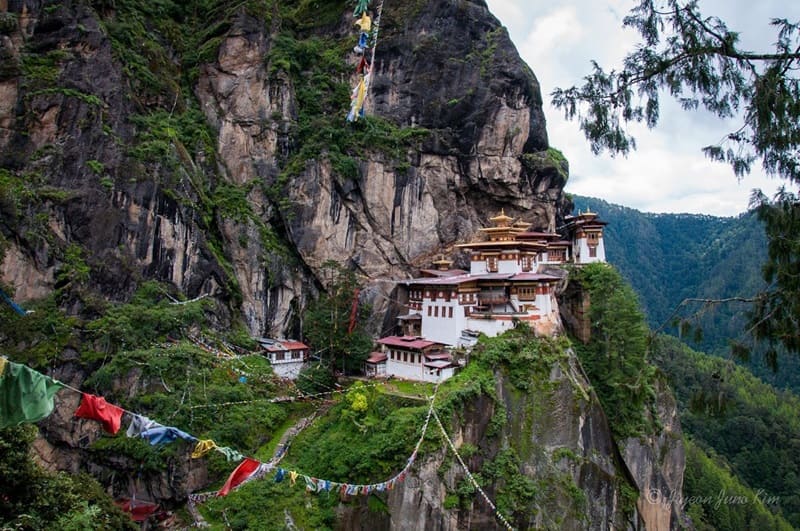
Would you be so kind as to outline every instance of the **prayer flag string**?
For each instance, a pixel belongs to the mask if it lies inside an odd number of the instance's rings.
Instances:
[[[373,73],[372,69],[374,64],[384,0],[379,3],[374,20],[370,17],[368,10],[369,6],[369,0],[356,0],[356,6],[352,15],[358,19],[353,24],[359,26],[359,35],[357,45],[352,49],[360,58],[356,69],[357,81],[351,94],[351,106],[347,116],[347,121],[354,122],[365,115],[364,108],[365,102],[368,97]],[[369,54],[370,59],[366,60]]]
[[[224,496],[248,482],[262,478],[275,469],[275,482],[281,482],[288,476],[292,487],[300,478],[309,492],[337,492],[343,496],[368,495],[377,492],[391,491],[398,483],[404,481],[419,452],[432,418],[436,421],[445,439],[473,486],[491,508],[500,522],[509,530],[514,529],[477,482],[461,457],[435,411],[435,401],[440,383],[435,386],[420,436],[403,469],[388,480],[370,484],[355,484],[332,481],[281,468],[274,469],[285,455],[292,438],[281,441],[273,458],[266,464],[226,447],[218,447],[213,440],[200,440],[192,435],[173,427],[164,426],[143,416],[107,402],[104,398],[91,395],[65,383],[55,380],[24,365],[12,362],[0,356],[0,427],[41,420],[49,416],[54,407],[53,397],[62,387],[82,395],[82,401],[74,416],[100,421],[107,432],[117,433],[123,412],[133,417],[126,433],[128,437],[139,436],[149,441],[152,446],[173,442],[179,438],[195,444],[191,457],[200,458],[213,449],[221,452],[230,460],[241,462],[219,491],[188,495],[189,511],[195,515],[194,505],[215,497]],[[285,435],[294,437],[313,420],[313,416],[303,420]],[[308,395],[308,397],[330,394],[344,390]]]
[[[102,423],[105,431],[115,434],[119,429],[122,414],[129,414],[132,418],[126,433],[127,437],[141,437],[154,446],[170,443],[180,439],[194,444],[191,458],[200,458],[212,450],[220,451],[231,461],[243,461],[233,472],[223,488],[213,493],[189,494],[191,503],[200,503],[212,497],[226,495],[247,482],[263,477],[273,470],[286,453],[291,440],[281,442],[271,462],[262,463],[227,447],[219,447],[213,440],[201,440],[175,427],[165,426],[144,416],[107,402],[104,398],[88,394],[77,388],[51,378],[24,365],[14,363],[0,356],[0,390],[10,389],[18,391],[16,395],[12,393],[0,393],[0,397],[8,395],[16,410],[20,409],[16,402],[28,404],[27,413],[15,416],[6,403],[0,401],[0,422],[35,422],[46,417],[52,412],[54,394],[63,387],[81,395],[82,401],[74,416],[95,420]],[[439,385],[437,382],[432,396],[420,436],[411,455],[400,472],[386,481],[372,484],[353,484],[330,481],[278,468],[275,478],[278,482],[288,475],[292,484],[300,477],[310,492],[338,491],[343,495],[361,495],[392,490],[396,484],[403,481],[416,458],[429,426]],[[312,398],[347,391],[343,389],[309,395],[301,398]],[[299,426],[295,426],[292,437],[309,424],[312,418],[302,420]],[[295,397],[279,397],[270,401],[293,401]],[[232,402],[227,404],[216,404],[217,407],[236,404]],[[363,387],[374,387],[383,384],[375,383]]]
[[[500,512],[485,492],[478,483],[461,457],[439,418],[436,412],[433,410],[433,415],[440,429],[442,434],[451,450],[459,462],[467,477],[473,486],[480,494],[491,508],[497,517],[506,528],[513,531],[513,527],[508,521]]]

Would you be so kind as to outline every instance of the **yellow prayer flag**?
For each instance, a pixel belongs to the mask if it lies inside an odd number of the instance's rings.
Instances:
[[[217,446],[213,440],[200,440],[195,447],[195,448],[191,455],[193,459],[201,458],[202,457]]]

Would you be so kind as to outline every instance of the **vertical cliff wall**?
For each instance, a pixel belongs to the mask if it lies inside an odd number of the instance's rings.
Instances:
[[[130,2],[60,2],[52,5],[34,0],[10,0],[3,14],[0,55],[0,146],[4,193],[2,278],[23,301],[52,292],[69,246],[78,246],[92,269],[90,288],[110,298],[125,299],[142,279],[154,278],[173,284],[189,297],[211,292],[234,317],[242,315],[253,334],[281,334],[297,327],[296,312],[320,286],[316,274],[323,262],[332,259],[358,269],[366,278],[401,277],[453,243],[469,238],[499,207],[551,230],[563,205],[566,163],[549,151],[538,82],[516,52],[506,33],[482,1],[388,3],[384,15],[368,110],[375,119],[350,126],[343,124],[356,57],[352,50],[351,16],[346,2],[334,2],[319,11],[302,2],[248,2],[234,9],[219,1],[159,8]]]
[[[567,341],[538,340],[518,330],[481,343],[473,353],[470,367],[440,388],[437,404],[442,420],[460,454],[491,500],[516,529],[629,529],[666,530],[683,528],[681,500],[684,461],[681,431],[676,421],[676,405],[659,382],[660,395],[653,413],[657,426],[638,437],[620,441],[613,436],[609,421],[572,348]],[[490,506],[473,487],[436,426],[432,423],[423,454],[406,480],[385,496],[386,511],[377,510],[363,499],[339,507],[340,529],[414,530],[505,529]]]
[[[392,278],[402,278],[457,242],[470,238],[498,209],[552,231],[566,205],[562,190],[569,170],[562,156],[548,145],[538,83],[483,0],[387,2],[365,120],[351,126],[344,122],[355,65],[351,8],[347,1],[325,2],[250,0],[232,5],[221,0],[188,2],[0,0],[0,279],[21,303],[50,296],[72,315],[94,315],[106,300],[126,301],[144,280],[157,279],[188,297],[211,295],[217,326],[243,321],[252,335],[295,335],[300,329],[299,310],[325,286],[319,272],[329,259],[356,270],[369,287],[362,292],[380,315],[391,296]],[[679,465],[670,473],[652,454],[671,455],[670,439],[631,444],[618,456],[601,410],[571,355],[547,368],[541,387],[524,394],[498,371],[495,402],[479,398],[465,409],[466,421],[456,439],[482,449],[494,462],[513,448],[526,476],[542,478],[535,497],[521,501],[537,510],[517,518],[524,525],[585,527],[598,520],[618,529],[666,520],[621,497],[620,481],[643,489],[658,483],[680,489]],[[433,529],[492,526],[493,518],[484,506],[441,507],[463,478],[443,454],[430,454],[413,479],[389,497],[393,529],[410,529],[420,517]],[[189,462],[175,464],[172,480],[148,488],[152,495],[175,502],[207,478]],[[61,463],[84,453],[71,431],[52,432],[38,445],[41,454]],[[86,376],[78,371],[61,376],[76,385]],[[356,528],[357,512],[341,515]],[[113,458],[92,470],[113,469]],[[75,407],[67,402],[58,414]],[[469,463],[481,467],[480,456]]]

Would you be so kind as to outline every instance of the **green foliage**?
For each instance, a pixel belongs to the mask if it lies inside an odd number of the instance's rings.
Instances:
[[[142,284],[128,303],[111,305],[102,316],[88,323],[85,328],[90,337],[94,337],[102,349],[107,352],[115,352],[122,349],[143,347],[164,340],[168,335],[178,336],[185,327],[204,323],[206,318],[204,308],[209,303],[206,299],[186,304],[173,304],[166,296],[165,288],[156,281],[149,281]]]
[[[777,18],[770,21],[777,32],[773,53],[753,53],[740,48],[739,33],[730,31],[720,18],[702,16],[696,2],[668,0],[663,7],[649,0],[641,0],[624,20],[624,26],[635,29],[643,40],[625,57],[623,69],[606,72],[596,63],[583,86],[556,90],[552,93],[554,105],[564,110],[567,119],[578,117],[581,128],[595,153],[608,149],[613,152],[626,153],[636,145],[624,126],[628,121],[645,122],[650,128],[658,124],[660,91],[665,90],[687,110],[703,108],[722,119],[736,117],[741,112],[745,124],[724,138],[724,144],[703,148],[711,159],[730,162],[737,175],[748,173],[753,162],[760,158],[766,172],[800,182],[800,161],[798,157],[800,80],[795,73],[800,55],[797,51],[800,34],[798,24]]]
[[[344,413],[352,408],[347,400],[332,407],[329,413],[299,435],[293,443],[285,467],[295,467],[307,474],[335,481],[367,483],[385,480],[402,469],[419,436],[427,408],[418,402],[378,393],[373,389],[364,389],[357,393],[366,396],[368,408],[360,413],[362,419],[356,424],[350,415]]]
[[[540,489],[536,482],[522,473],[522,464],[518,456],[513,448],[508,448],[500,451],[492,461],[486,463],[481,471],[481,476],[499,483],[496,489],[496,497],[495,501],[499,511],[505,515],[512,515],[516,520],[523,516],[530,518],[537,513],[537,501],[540,497]]]
[[[193,164],[188,150],[196,151],[201,150],[210,155],[216,152],[212,135],[201,111],[197,107],[193,106],[183,112],[174,113],[163,110],[156,110],[147,114],[136,115],[131,118],[132,123],[137,127],[137,143],[130,151],[131,156],[144,162],[157,162],[164,163],[173,170],[182,165],[192,168]]]
[[[364,386],[358,382],[350,388],[345,396],[350,406],[351,410],[357,413],[364,413],[368,408],[367,398],[364,392]]]
[[[86,162],[86,163],[89,168],[93,172],[98,175],[102,175],[105,169],[103,163],[99,161],[95,160],[90,160]]]
[[[177,443],[173,445],[167,445],[160,447],[153,447],[144,439],[136,437],[130,438],[123,435],[115,437],[104,437],[99,439],[91,446],[90,451],[97,462],[103,462],[109,458],[117,460],[121,457],[125,457],[137,464],[139,473],[160,473],[168,468],[167,456],[175,456]]]
[[[311,160],[328,160],[336,176],[342,180],[356,180],[360,175],[358,160],[365,152],[380,152],[399,167],[406,165],[408,151],[417,145],[429,132],[419,128],[401,128],[380,117],[367,117],[355,124],[347,124],[343,118],[349,106],[350,88],[347,84],[350,68],[343,59],[352,45],[349,39],[336,41],[314,36],[301,39],[289,32],[283,32],[275,40],[267,60],[272,76],[282,72],[291,76],[297,89],[298,115],[292,134],[300,149],[289,156],[277,187],[272,190],[273,198],[277,200],[282,196],[282,188],[289,185],[291,178],[305,170],[306,163]]]
[[[684,480],[684,501],[686,509],[696,529],[704,531],[710,529],[735,531],[743,529],[776,530],[787,530],[796,529],[780,516],[772,513],[777,498],[766,494],[762,491],[749,488],[731,473],[724,461],[712,452],[705,452],[691,440],[686,440],[686,470]]]
[[[56,275],[56,285],[62,290],[69,286],[73,285],[82,284],[88,281],[90,277],[91,269],[85,262],[83,249],[78,245],[73,243],[67,246],[64,252],[63,263]]]
[[[89,105],[97,107],[101,107],[105,104],[99,97],[72,88],[58,87],[52,87],[31,91],[25,94],[26,98],[32,98],[41,95],[49,95],[58,94],[67,97],[75,98]]]
[[[636,145],[624,126],[627,121],[644,121],[653,128],[659,120],[659,93],[665,89],[687,109],[704,108],[721,119],[741,116],[744,123],[726,136],[721,144],[702,148],[712,160],[729,162],[737,176],[748,173],[759,158],[765,171],[796,184],[800,182],[800,80],[797,66],[800,61],[800,23],[774,17],[771,22],[776,32],[773,53],[756,53],[742,49],[738,33],[730,31],[720,18],[702,16],[697,1],[669,0],[662,6],[648,0],[642,0],[624,20],[624,25],[638,31],[643,41],[625,58],[622,70],[605,72],[597,63],[583,86],[553,91],[554,104],[563,109],[567,118],[577,117],[593,151],[627,152]],[[800,200],[795,194],[782,191],[770,202],[759,191],[752,200],[760,218],[766,222],[770,249],[764,278],[775,280],[769,289],[758,296],[750,326],[756,339],[768,341],[767,362],[774,362],[778,355],[773,346],[778,345],[796,354],[800,352],[800,342],[797,301],[800,294],[797,278],[798,228],[797,213],[800,209]]]
[[[596,263],[573,270],[570,280],[579,282],[590,296],[590,307],[589,318],[592,324],[592,336],[588,345],[577,345],[576,350],[606,412],[613,432],[620,438],[624,438],[650,432],[653,428],[645,413],[652,407],[656,395],[652,386],[656,369],[648,362],[648,329],[633,291],[616,270],[606,264]]]
[[[301,370],[296,383],[299,390],[307,394],[312,394],[326,392],[334,388],[336,380],[329,367],[321,363],[309,363]]]
[[[502,368],[508,372],[510,382],[518,389],[525,392],[529,391],[540,382],[548,380],[552,365],[567,358],[566,348],[569,346],[560,340],[545,338],[536,338],[533,332],[527,326],[519,325],[516,329],[496,338],[483,338],[473,353],[473,358],[480,364],[493,370]]]
[[[17,14],[15,13],[5,11],[0,14],[0,34],[4,35],[8,35],[17,29]]]
[[[174,425],[199,437],[212,439],[222,446],[230,446],[239,450],[253,452],[270,440],[272,434],[285,420],[288,414],[285,408],[267,401],[275,394],[270,363],[259,354],[235,360],[221,360],[190,344],[178,343],[168,347],[158,346],[128,350],[118,353],[87,379],[85,385],[129,410],[140,412],[162,423]],[[129,442],[113,438],[99,444],[101,448],[110,447],[132,457],[150,455],[147,449]],[[136,379],[141,391],[132,397],[128,397],[127,386],[122,383]],[[243,371],[246,376],[246,382],[239,381]],[[157,461],[150,461],[151,465],[158,466]]]
[[[0,222],[7,227],[20,230],[25,227],[34,227],[40,223],[36,218],[42,205],[49,201],[56,203],[60,203],[71,197],[70,193],[48,185],[46,180],[41,174],[34,172],[14,172],[5,168],[0,168]],[[39,230],[50,231],[45,228]]]
[[[34,462],[30,455],[31,446],[37,431],[31,424],[0,430],[0,526],[4,529],[77,529],[85,530],[104,529],[136,529],[128,516],[115,507],[100,485],[90,476],[83,474],[74,476],[64,473],[53,474],[46,472]]]
[[[800,398],[788,391],[779,391],[757,379],[746,370],[728,361],[694,352],[674,338],[662,336],[653,343],[653,359],[666,374],[677,398],[682,427],[701,448],[712,449],[729,463],[730,472],[754,489],[778,498],[774,505],[793,526],[800,527],[800,416]]]
[[[67,345],[78,345],[80,320],[73,316],[69,316],[57,305],[54,295],[26,305],[26,310],[33,312],[25,316],[17,316],[3,304],[0,309],[0,347],[15,360],[35,368],[46,367],[59,358]]]
[[[768,239],[768,258],[763,268],[763,277],[768,286],[757,298],[749,322],[754,337],[767,343],[769,347],[765,357],[774,366],[777,359],[777,348],[781,347],[791,352],[800,354],[800,285],[800,201],[797,195],[782,189],[772,202],[759,192],[755,192],[751,203],[755,209],[758,217],[764,224]]]
[[[286,529],[286,515],[290,516],[297,529],[331,530],[335,528],[336,520],[335,508],[338,504],[338,496],[334,494],[322,494],[309,496],[302,487],[291,488],[287,481],[278,484],[268,479],[248,483],[223,498],[213,498],[201,507],[204,515],[215,529],[282,531]]]
[[[649,214],[588,197],[574,196],[576,209],[598,212],[601,218],[609,223],[604,232],[607,257],[637,292],[650,326],[680,337],[695,349],[722,356],[731,355],[731,340],[745,345],[741,352],[733,352],[735,358],[764,380],[778,387],[788,387],[800,392],[800,357],[792,356],[777,347],[778,372],[773,371],[760,354],[761,350],[747,335],[747,313],[753,305],[735,299],[749,299],[766,287],[760,273],[767,242],[763,224],[753,212],[730,218],[688,214]],[[693,336],[696,330],[702,330],[702,339],[698,343]],[[674,324],[688,326],[684,335]],[[688,298],[702,299],[696,302],[680,303]],[[713,303],[717,300],[730,300],[725,303]]]
[[[304,315],[304,332],[311,346],[316,350],[322,352],[332,365],[344,372],[360,370],[372,347],[372,337],[365,331],[364,326],[370,314],[370,308],[359,302],[351,331],[352,310],[360,284],[354,272],[350,271],[332,260],[322,265],[320,276],[326,285],[327,291],[310,304]]]
[[[20,62],[23,75],[31,88],[37,87],[42,88],[54,85],[57,81],[61,71],[61,64],[72,56],[64,50],[52,50],[44,54],[24,54],[21,58]]]

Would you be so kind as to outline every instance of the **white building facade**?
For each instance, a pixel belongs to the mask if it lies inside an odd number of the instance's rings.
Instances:
[[[448,379],[454,375],[455,369],[451,356],[444,348],[443,344],[416,336],[390,336],[378,340],[386,357],[385,361],[386,365],[385,374],[407,379],[430,382],[434,383]]]
[[[278,340],[266,338],[261,338],[258,341],[262,349],[262,353],[269,361],[276,375],[281,378],[297,379],[301,370],[305,365],[308,360],[310,352],[310,347],[301,342],[292,340]]]
[[[522,323],[528,324],[537,334],[551,336],[563,330],[555,292],[564,275],[559,267],[568,264],[583,264],[605,260],[602,232],[605,222],[599,221],[596,214],[588,213],[568,217],[560,233],[529,231],[530,224],[518,223],[503,212],[491,219],[493,226],[482,229],[483,240],[456,246],[469,254],[470,266],[469,271],[448,268],[452,263],[443,258],[434,263],[438,268],[421,271],[424,276],[403,282],[408,290],[408,313],[397,318],[405,336],[393,336],[379,340],[386,358],[385,375],[432,382],[452,375],[455,367],[450,359],[441,354],[444,347],[471,347],[480,333],[494,337]],[[373,363],[365,365],[365,370],[376,375],[384,371]]]

